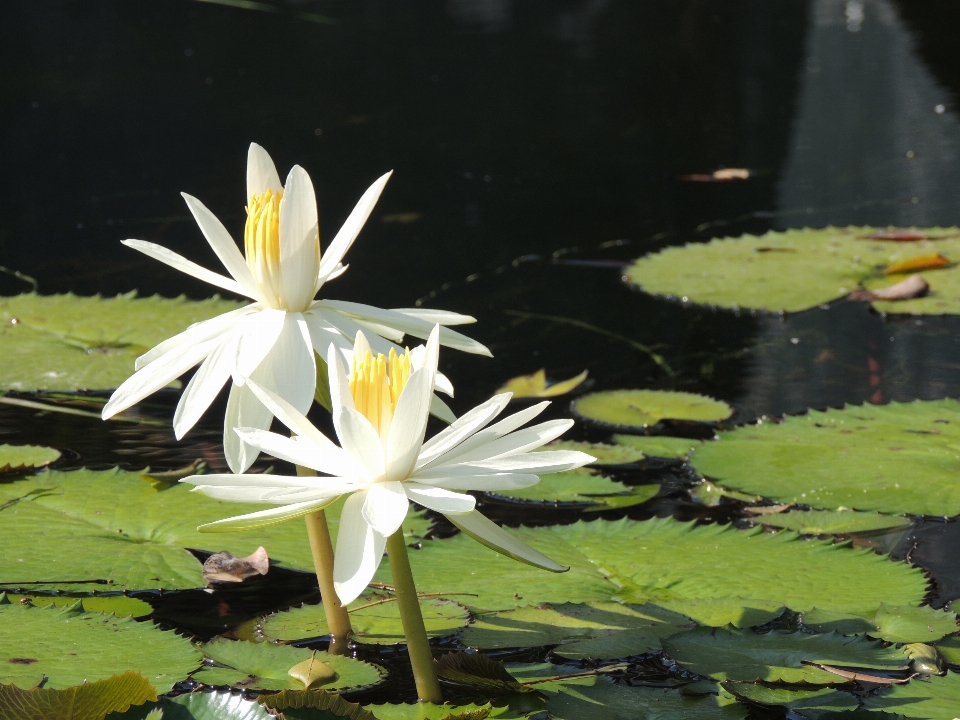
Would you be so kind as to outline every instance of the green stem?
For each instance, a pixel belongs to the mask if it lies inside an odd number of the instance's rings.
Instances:
[[[307,530],[316,573],[328,626],[332,635],[328,651],[333,654],[342,655],[347,654],[349,638],[352,633],[352,628],[349,616],[336,593],[333,580],[334,552],[324,510],[320,510],[305,516]],[[313,476],[317,474],[311,469],[297,466],[298,476]]]
[[[414,675],[418,696],[421,701],[441,704],[443,700],[433,661],[433,657],[421,612],[407,552],[402,527],[387,539],[386,545],[391,567],[394,584],[409,655]]]

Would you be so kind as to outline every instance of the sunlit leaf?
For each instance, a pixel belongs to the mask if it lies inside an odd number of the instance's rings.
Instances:
[[[490,493],[496,497],[504,497],[519,501],[541,504],[574,503],[586,506],[592,510],[602,510],[614,507],[627,507],[645,502],[658,494],[660,485],[628,486],[585,468],[565,472],[541,474],[539,483],[528,488]]]
[[[273,720],[273,716],[259,703],[244,698],[241,694],[201,690],[172,697],[163,697],[158,702],[142,707],[134,707],[124,713],[117,713],[107,716],[106,720],[144,720],[147,707],[151,713],[161,712],[163,720]]]
[[[723,687],[737,696],[757,705],[786,708],[802,713],[802,717],[809,717],[808,710],[816,713],[837,712],[858,708],[859,700],[851,694],[840,690],[829,688],[808,689],[780,687],[744,682],[725,682]]]
[[[729,418],[733,410],[724,402],[694,393],[652,390],[610,390],[585,395],[576,399],[571,406],[578,415],[599,423],[618,427],[641,428],[651,426],[664,419],[713,422]]]
[[[929,720],[951,720],[956,717],[960,706],[960,674],[949,672],[945,677],[932,676],[928,679],[914,678],[908,683],[882,689],[877,694],[869,695],[864,698],[864,706],[871,710],[881,710],[902,715],[908,718],[915,718]]]
[[[150,615],[153,609],[150,604],[140,599],[121,595],[86,596],[79,598],[73,597],[45,595],[22,595],[7,593],[7,597],[13,604],[24,600],[38,607],[53,605],[60,607],[67,607],[80,602],[84,611],[111,614],[121,617],[141,618]]]
[[[14,685],[0,684],[0,717],[19,720],[102,720],[108,713],[125,711],[132,706],[140,706],[149,701],[157,701],[157,691],[146,678],[135,672],[126,672],[108,678],[61,689],[45,688],[23,689]]]
[[[819,510],[801,511],[793,510],[788,512],[766,515],[755,518],[755,522],[775,527],[794,530],[803,534],[839,534],[867,532],[910,526],[911,522],[908,518],[881,514],[874,512],[859,512],[847,510]]]
[[[438,705],[430,703],[399,703],[395,704],[379,704],[366,706],[366,710],[372,711],[377,720],[483,720],[487,718],[523,718],[525,714],[511,713],[508,708],[495,708],[491,705],[452,705],[448,704]]]
[[[512,392],[514,398],[541,398],[556,397],[568,393],[580,385],[587,379],[588,371],[585,370],[576,376],[567,380],[547,384],[545,370],[541,369],[530,375],[524,375],[512,378],[495,391],[495,394],[507,392]]]
[[[18,445],[0,444],[0,476],[20,472],[26,471],[45,466],[57,460],[61,455],[60,451],[48,447],[28,445]]]
[[[802,617],[805,626],[820,632],[835,631],[846,635],[865,634],[893,643],[932,643],[958,631],[956,613],[916,605],[896,606],[881,604],[875,613],[868,616],[831,612],[816,608],[804,613]]]
[[[646,456],[653,457],[681,459],[687,457],[701,441],[692,439],[661,436],[645,436],[618,434],[613,437],[618,444],[637,449]]]
[[[938,253],[938,254],[920,256],[911,258],[894,263],[884,269],[884,274],[888,275],[912,273],[923,270],[941,268],[949,266],[951,262],[949,259]]]
[[[563,440],[550,443],[536,451],[547,451],[568,450],[584,452],[596,458],[590,465],[602,466],[611,465],[620,465],[634,463],[643,459],[644,454],[640,449],[624,444],[591,443],[579,441]]]

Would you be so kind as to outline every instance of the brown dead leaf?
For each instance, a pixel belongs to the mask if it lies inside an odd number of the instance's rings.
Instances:
[[[869,239],[900,242],[913,242],[928,239],[927,234],[916,230],[900,229],[889,229],[877,231],[869,235],[863,236],[863,239]]]
[[[849,300],[860,301],[885,300],[889,301],[910,299],[925,296],[929,291],[929,284],[919,275],[912,275],[906,279],[892,286],[876,290],[855,290],[848,295]]]
[[[204,579],[208,582],[241,582],[257,575],[266,575],[269,570],[269,557],[264,547],[260,546],[252,555],[242,558],[237,558],[227,551],[223,551],[209,556],[203,565],[202,571]]]
[[[332,682],[338,678],[338,674],[328,665],[316,659],[316,651],[312,657],[292,667],[288,670],[288,674],[295,679],[303,683],[305,689],[309,689],[314,686],[323,685]]]
[[[815,667],[829,673],[833,674],[851,681],[873,683],[882,685],[903,684],[916,677],[916,673],[909,677],[901,679],[878,676],[848,670],[841,668],[805,660],[800,660],[801,664]]]
[[[708,174],[690,174],[678,176],[680,180],[691,182],[724,182],[738,180],[747,180],[751,175],[749,169],[743,168],[723,168]]]
[[[952,264],[949,259],[940,254],[928,255],[913,258],[892,264],[884,270],[885,275],[902,274],[924,270],[941,268],[949,266]]]

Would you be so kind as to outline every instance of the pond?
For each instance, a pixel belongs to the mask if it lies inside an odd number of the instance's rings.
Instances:
[[[125,698],[90,711],[89,717],[242,718],[270,717],[441,718],[956,718],[960,695],[960,638],[951,603],[960,598],[960,483],[957,478],[960,416],[960,246],[960,116],[954,101],[960,70],[950,50],[960,14],[944,2],[852,0],[513,3],[508,0],[344,4],[325,0],[157,0],[151,3],[49,1],[11,8],[3,154],[15,169],[0,227],[0,710],[4,719],[30,697],[43,717],[67,717],[66,692]],[[479,510],[570,570],[556,575],[511,561],[473,542],[452,515],[412,506],[402,529],[447,707],[419,706],[387,559],[351,609],[355,640],[347,656],[334,655],[303,520],[219,535],[195,528],[250,509],[187,491],[186,476],[231,472],[224,448],[225,389],[180,440],[171,426],[190,372],[104,422],[103,405],[150,347],[197,322],[240,307],[239,298],[120,244],[129,238],[154,242],[219,273],[220,264],[179,193],[199,198],[236,238],[244,227],[245,162],[251,141],[268,150],[281,174],[299,164],[315,186],[323,253],[370,183],[394,171],[336,278],[320,289],[320,299],[469,314],[477,323],[456,328],[491,350],[493,357],[442,348],[438,367],[457,389],[448,405],[461,416],[515,379],[545,371],[546,421],[573,419],[561,442],[600,458],[587,468],[544,473],[535,487],[474,493]],[[203,575],[221,550],[247,557],[263,545],[270,569],[229,583]],[[307,708],[288,668],[319,657],[333,670]],[[293,463],[262,453],[247,472],[295,476]],[[925,288],[904,300],[869,295],[914,275]],[[341,431],[318,401],[306,414],[331,439]],[[537,403],[533,394],[512,400],[506,415]],[[341,503],[326,510],[332,527],[346,511]],[[127,684],[97,693],[95,681]],[[432,418],[427,438],[445,427]]]

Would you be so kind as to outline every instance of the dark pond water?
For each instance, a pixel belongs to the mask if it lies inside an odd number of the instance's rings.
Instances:
[[[960,318],[886,319],[847,301],[787,317],[739,315],[650,298],[621,283],[621,263],[666,245],[806,225],[956,225],[960,216],[960,122],[956,102],[960,73],[954,41],[960,18],[956,3],[932,0],[729,0],[514,2],[510,0],[448,0],[444,2],[171,0],[82,2],[49,0],[12,5],[5,10],[0,128],[5,210],[0,217],[0,295],[31,288],[7,270],[35,277],[41,293],[207,295],[207,287],[119,245],[128,236],[158,242],[213,268],[216,262],[178,196],[182,190],[200,197],[233,231],[242,227],[244,154],[251,140],[266,146],[282,169],[301,163],[318,187],[322,238],[330,238],[368,183],[390,168],[396,173],[350,256],[351,271],[328,287],[334,296],[389,307],[416,303],[471,313],[480,320],[470,333],[495,351],[494,361],[451,353],[443,359],[459,393],[454,409],[468,409],[509,377],[543,368],[559,379],[589,368],[592,388],[659,387],[709,393],[735,406],[735,423],[833,405],[960,396]],[[216,409],[180,444],[165,427],[123,425],[3,406],[0,410],[0,441],[49,443],[73,451],[65,465],[179,467],[198,457],[223,465]],[[180,596],[155,599],[160,617],[203,636],[313,590],[300,579],[281,578],[228,600]],[[933,571],[939,606],[960,595],[960,531],[954,522],[926,522],[897,539],[895,552]],[[682,469],[638,470],[637,483],[667,478],[670,491],[642,512],[738,521],[737,506],[707,512],[688,501]],[[748,181],[695,182],[682,178],[725,167],[750,169]],[[145,414],[166,421],[177,397],[162,393],[143,405]],[[490,507],[502,520],[517,520],[515,509]],[[573,519],[559,514],[526,522]]]

